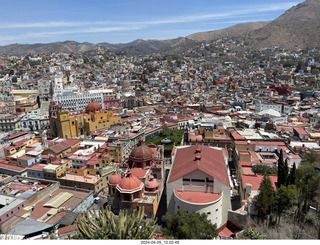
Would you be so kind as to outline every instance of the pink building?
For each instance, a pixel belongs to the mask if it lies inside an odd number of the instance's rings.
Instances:
[[[108,100],[104,100],[104,105],[106,109],[108,109],[114,107],[119,107],[120,105],[120,99],[106,99]]]

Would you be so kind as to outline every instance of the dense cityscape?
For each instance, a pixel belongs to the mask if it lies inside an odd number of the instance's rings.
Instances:
[[[247,50],[245,41],[238,37],[226,36],[188,46],[178,52],[133,52],[98,46],[91,50],[79,52],[32,52],[16,55],[1,55],[0,63],[0,239],[141,239],[145,240],[178,239],[320,239],[319,209],[320,191],[320,47],[288,49],[276,46]]]

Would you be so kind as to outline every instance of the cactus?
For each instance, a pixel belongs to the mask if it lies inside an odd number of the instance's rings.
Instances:
[[[120,210],[119,217],[118,221],[115,221],[109,205],[105,208],[101,207],[98,212],[93,210],[88,211],[77,221],[77,225],[79,230],[78,234],[72,237],[72,239],[150,239],[155,231],[156,229],[156,218],[153,218],[147,221],[144,217],[144,207],[141,208],[140,207],[136,216],[136,209],[129,216],[128,211]]]

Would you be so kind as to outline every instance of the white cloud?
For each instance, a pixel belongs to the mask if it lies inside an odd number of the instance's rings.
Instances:
[[[129,22],[109,21],[92,21],[92,22],[61,21],[37,22],[33,23],[14,23],[0,24],[0,29],[23,28],[43,28],[66,27],[75,27],[90,26],[113,25],[150,25],[169,24],[180,23],[195,22],[213,19],[222,19],[235,18],[245,16],[243,17],[256,13],[270,12],[275,11],[286,10],[300,2],[288,2],[286,3],[267,4],[263,4],[252,6],[244,6],[236,10],[232,10],[220,11],[220,13],[206,14],[202,13],[198,13],[191,15],[185,15],[173,17],[164,17],[158,20],[136,21]]]
[[[244,18],[254,21],[260,21],[260,19],[253,20],[254,16],[261,17],[265,13],[277,11],[286,10],[300,2],[296,2],[291,1],[286,3],[266,4],[259,4],[248,6],[242,6],[237,9],[218,10],[209,10],[207,9],[201,13],[197,13],[190,15],[183,15],[172,17],[161,17],[161,19],[151,19],[139,21],[134,21],[130,22],[126,21],[55,21],[27,23],[4,23],[0,24],[0,29],[4,30],[11,29],[21,29],[19,34],[17,36],[9,35],[0,37],[1,43],[7,43],[13,41],[27,40],[28,39],[49,37],[62,35],[88,33],[99,33],[118,32],[134,30],[139,30],[158,25],[164,25],[183,23],[190,23],[214,20],[222,20],[220,21],[215,21],[216,24],[229,23],[237,23],[250,22],[248,21],[237,21],[237,19]],[[26,32],[27,29],[32,29],[32,32]],[[54,28],[59,28],[59,30],[54,30]],[[40,31],[45,29],[47,31]]]

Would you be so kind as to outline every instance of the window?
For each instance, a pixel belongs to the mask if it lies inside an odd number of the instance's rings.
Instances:
[[[206,181],[202,179],[201,179],[192,179],[192,182],[201,182],[202,183]]]
[[[124,201],[130,201],[131,199],[131,195],[125,194],[124,197]]]
[[[190,179],[184,178],[183,179],[183,185],[190,185]]]

